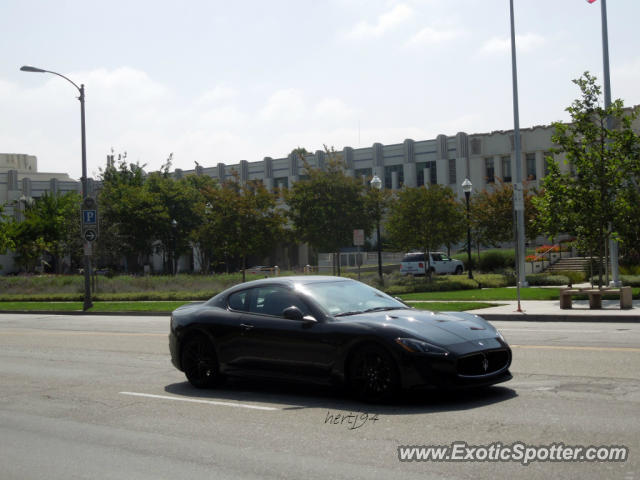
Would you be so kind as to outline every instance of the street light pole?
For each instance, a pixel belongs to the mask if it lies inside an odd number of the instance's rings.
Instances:
[[[78,85],[65,76],[59,73],[31,66],[23,66],[19,69],[26,72],[45,73],[50,73],[58,76],[64,79],[73,85],[79,92],[78,100],[80,101],[81,111],[81,145],[82,167],[82,176],[81,180],[83,201],[88,197],[87,180],[86,151],[85,114],[85,101],[84,84]],[[84,240],[84,293],[83,310],[87,310],[92,307],[90,278],[91,272],[91,260],[87,252],[90,243]]]
[[[380,201],[380,197],[382,186],[382,181],[376,174],[370,182],[370,185],[378,191],[377,196],[377,245],[378,267],[378,271],[379,277],[381,284],[383,281],[382,262],[381,253],[381,243],[380,222],[381,212]]]
[[[471,239],[470,216],[470,196],[472,189],[472,185],[471,181],[466,177],[462,184],[462,186],[466,200],[467,226],[467,242],[468,264],[468,278],[473,279],[472,269],[471,250]]]

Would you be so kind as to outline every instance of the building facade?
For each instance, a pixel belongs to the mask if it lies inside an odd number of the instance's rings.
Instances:
[[[81,183],[71,178],[65,173],[52,173],[38,172],[37,165],[37,158],[31,155],[23,154],[12,154],[0,153],[0,205],[3,209],[5,215],[12,216],[19,222],[22,218],[24,208],[36,198],[42,197],[46,192],[51,193],[81,192]],[[15,269],[13,255],[0,255],[0,274],[12,273]]]

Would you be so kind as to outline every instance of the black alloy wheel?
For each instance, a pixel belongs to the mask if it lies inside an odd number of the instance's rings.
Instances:
[[[223,379],[219,372],[219,367],[215,352],[211,343],[208,339],[202,336],[198,336],[188,339],[182,350],[182,367],[189,382],[196,388],[210,388],[219,385]]]
[[[376,345],[368,345],[356,351],[349,364],[349,385],[354,395],[363,401],[374,402],[382,402],[391,400],[396,394],[399,388],[400,380],[397,368],[393,359],[384,349]]]

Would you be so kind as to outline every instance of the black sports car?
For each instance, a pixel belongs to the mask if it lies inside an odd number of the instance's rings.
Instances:
[[[206,302],[180,307],[172,313],[169,340],[172,362],[196,388],[216,387],[226,376],[236,375],[308,381],[327,384],[345,384],[361,399],[374,401],[389,399],[400,389],[427,387],[485,386],[510,380],[511,350],[499,332],[485,320],[473,314],[457,312],[434,312],[417,310],[365,284],[345,278],[320,276],[300,276],[263,279],[234,286]]]

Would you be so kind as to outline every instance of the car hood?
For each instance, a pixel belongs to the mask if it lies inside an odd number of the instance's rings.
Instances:
[[[497,337],[497,330],[480,316],[464,312],[435,312],[412,309],[399,309],[396,310],[358,314],[340,318],[340,321],[354,322],[363,325],[396,329],[406,332],[412,337],[420,337],[426,340],[443,346],[456,344],[470,341]]]

